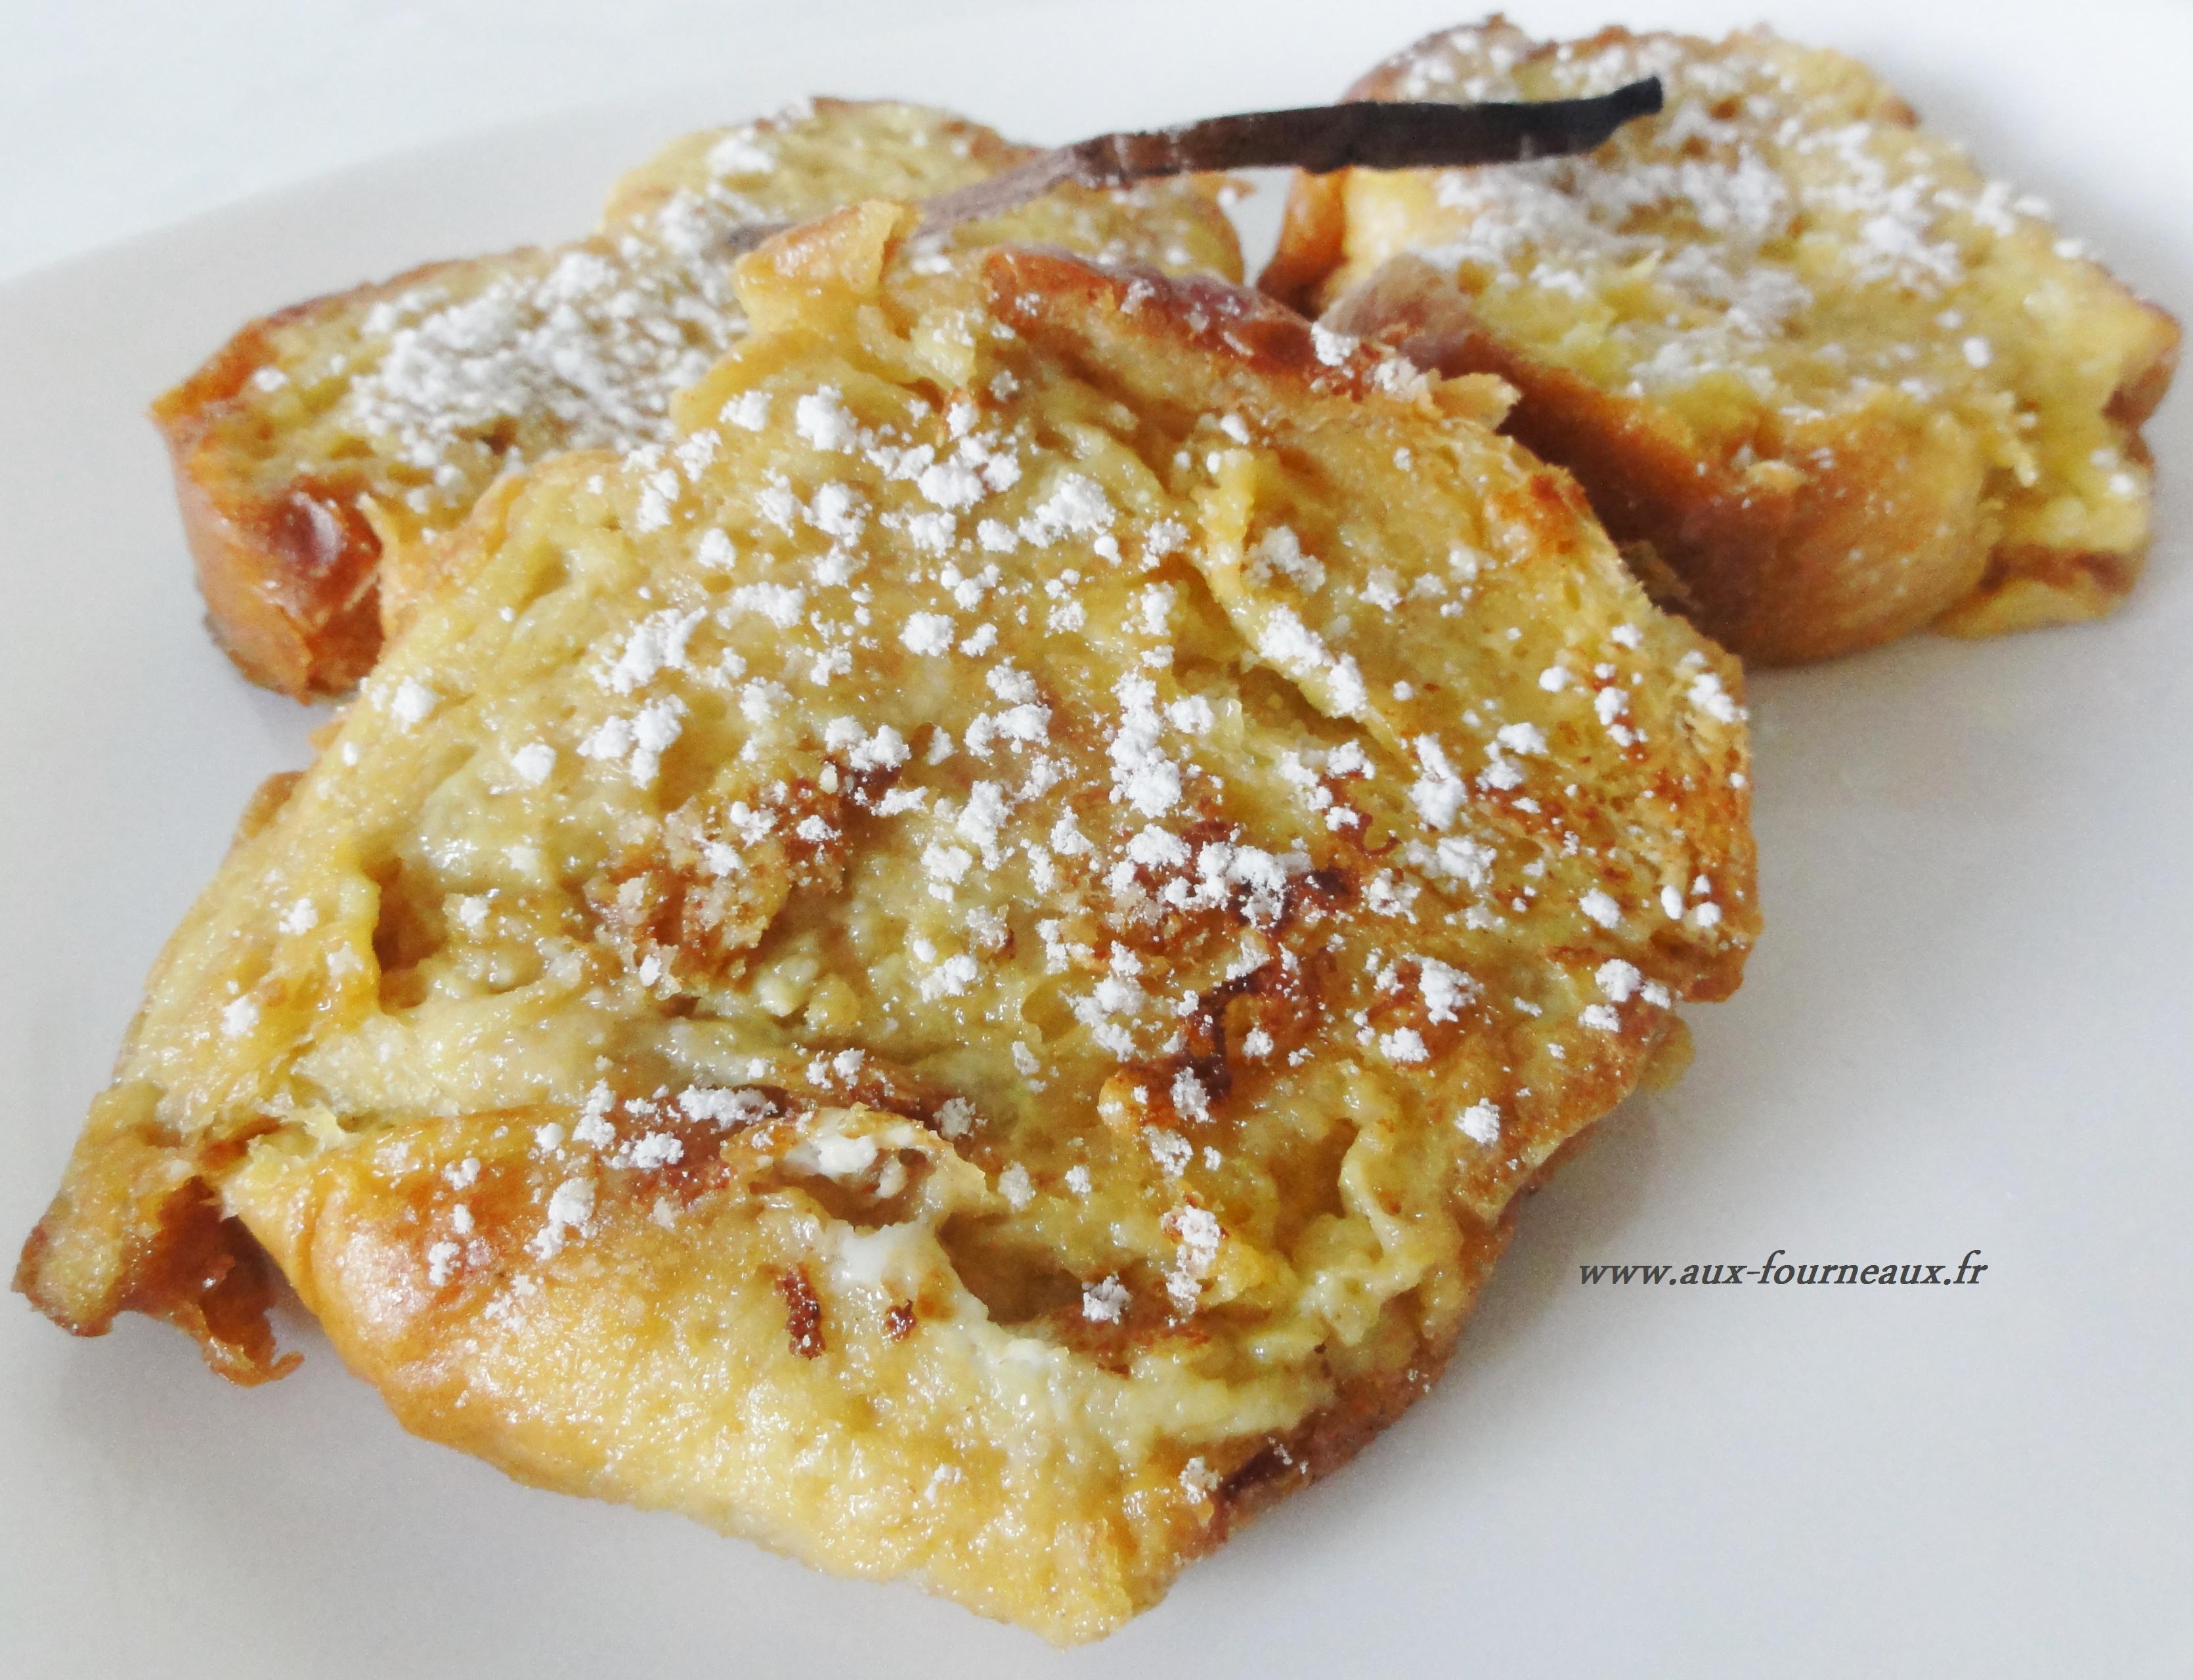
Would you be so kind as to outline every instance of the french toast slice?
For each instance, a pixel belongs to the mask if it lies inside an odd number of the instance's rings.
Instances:
[[[1039,154],[962,117],[913,104],[816,100],[746,126],[687,135],[616,184],[597,233],[571,245],[428,266],[254,321],[152,409],[172,454],[180,508],[213,632],[248,677],[297,697],[343,694],[369,668],[384,638],[383,567],[397,614],[408,604],[406,567],[502,473],[566,448],[633,448],[670,437],[669,397],[705,372],[744,328],[730,283],[729,236],[741,226],[803,219],[866,197],[920,197],[989,178]],[[1072,186],[925,243],[913,260],[1008,237],[1240,277],[1239,245],[1211,186],[1182,179],[1102,192]]]
[[[261,1314],[264,1250],[406,1426],[541,1485],[680,1511],[847,1574],[902,1576],[1062,1643],[1098,1637],[1158,1598],[1185,1562],[1371,1437],[1440,1369],[1526,1188],[1642,1078],[1681,1062],[1681,1003],[1732,992],[1758,924],[1737,663],[1643,595],[1569,481],[1492,431],[1508,393],[1347,346],[1248,289],[1011,245],[918,265],[898,254],[912,211],[869,203],[780,237],[736,271],[747,334],[675,405],[676,441],[549,458],[479,505],[444,550],[461,583],[426,598],[301,780],[272,791],[160,960],[125,1050],[17,1276],[43,1311],[84,1334],[135,1309],[183,1323],[228,1375],[279,1374]]]
[[[2110,610],[2134,585],[2149,543],[2153,483],[2139,430],[2170,382],[2179,329],[2049,224],[2046,207],[1984,177],[1862,65],[1753,29],[1719,41],[1610,29],[1583,41],[1545,43],[1499,19],[1430,36],[1369,73],[1351,97],[1446,100],[1572,95],[1657,74],[1667,104],[1589,156],[1503,169],[1350,173],[1296,181],[1280,251],[1261,283],[1344,331],[1390,334],[1447,372],[1496,372],[1520,391],[1510,433],[1577,476],[1618,540],[1647,544],[1673,576],[1672,600],[1746,659],[1783,664],[1848,653],[1926,626],[1973,637],[2091,618]]]

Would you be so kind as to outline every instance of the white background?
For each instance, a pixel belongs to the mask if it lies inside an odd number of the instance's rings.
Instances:
[[[1057,12],[1102,14],[1090,0],[0,0],[0,278],[82,253],[240,198],[352,164],[508,123],[719,77],[748,58],[930,22]],[[1823,6],[1815,38],[1856,50],[1880,49],[1881,7]],[[2006,26],[1991,0],[1913,0],[1932,27],[1963,17],[1978,42]],[[1605,0],[1600,14],[1640,27],[1749,9]],[[2136,9],[2103,3],[2076,7],[2077,31],[2119,29]],[[1471,0],[1415,7],[1427,22],[1472,15]],[[2076,31],[2063,44],[2064,75],[2080,76],[2087,57]],[[1507,9],[1526,22],[1546,7],[1511,0]],[[1359,66],[1334,61],[1327,95]],[[1245,37],[1238,50],[1257,57],[1261,43]]]
[[[779,47],[973,14],[1074,8],[1074,0],[203,0],[149,4],[141,0],[0,0],[0,277],[69,256],[260,191],[307,179],[336,168],[514,120],[689,83]]]

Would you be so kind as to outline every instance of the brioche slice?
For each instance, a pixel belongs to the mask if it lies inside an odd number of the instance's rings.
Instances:
[[[408,603],[402,568],[425,540],[457,523],[499,474],[568,448],[631,448],[669,438],[668,397],[705,372],[744,329],[730,284],[727,237],[743,226],[803,219],[867,196],[921,197],[984,180],[1038,155],[971,121],[918,105],[815,100],[774,118],[682,139],[616,185],[598,233],[573,245],[429,266],[254,321],[152,410],[170,447],[184,522],[215,635],[251,679],[296,697],[345,693],[371,666],[385,635],[380,582],[385,561],[397,577],[390,603],[398,615]],[[1239,246],[1210,186],[1179,180],[1102,193],[1073,186],[930,242],[914,260],[1007,237],[1239,277]]]
[[[1345,349],[1251,291],[1010,246],[921,266],[894,255],[912,212],[872,203],[783,236],[738,267],[748,335],[677,405],[677,442],[551,459],[482,504],[448,546],[465,584],[428,598],[306,774],[237,848],[163,957],[117,1072],[23,1260],[18,1285],[67,1328],[95,1334],[125,1307],[184,1323],[231,1375],[269,1374],[261,1247],[407,1426],[541,1485],[675,1510],[850,1574],[902,1576],[1064,1643],[1112,1630],[1251,1512],[1344,1458],[1424,1389],[1444,1362],[1524,1188],[1649,1071],[1681,1064],[1679,1002],[1731,993],[1757,925],[1736,664],[1644,597],[1570,483],[1492,432],[1505,392]]]
[[[1750,30],[1719,42],[1612,29],[1583,42],[1543,44],[1497,19],[1430,37],[1370,73],[1355,97],[1447,100],[1577,95],[1656,74],[1666,88],[1663,114],[1629,126],[1589,157],[1497,169],[1370,173],[1298,179],[1266,289],[1316,310],[1338,331],[1391,334],[1446,372],[1494,371],[1521,391],[1510,433],[1576,474],[1616,538],[1649,544],[1677,584],[1674,601],[1745,658],[1778,664],[1845,654],[1923,627],[1973,636],[2091,618],[2111,609],[2135,582],[2149,541],[2152,485],[2140,430],[2174,369],[2179,329],[2048,224],[2045,206],[1984,178],[1858,63]]]

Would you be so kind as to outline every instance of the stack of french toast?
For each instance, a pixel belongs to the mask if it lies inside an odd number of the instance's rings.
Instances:
[[[1845,654],[1927,627],[1972,636],[2095,617],[2130,590],[2148,544],[2152,477],[2139,431],[2169,382],[2178,330],[1849,60],[1755,32],[1537,43],[1499,19],[1431,37],[1371,71],[1349,96],[1365,103],[1579,100],[1657,77],[1663,107],[1584,154],[1486,165],[1301,174],[1272,264],[1250,289],[1216,174],[1064,186],[948,226],[923,206],[1039,157],[960,117],[912,105],[827,100],[680,141],[619,183],[587,239],[424,268],[255,321],[157,405],[214,633],[248,677],[293,696],[341,698],[312,766],[261,791],[216,878],[174,937],[16,1280],[42,1311],[82,1334],[134,1311],[178,1323],[238,1382],[286,1371],[268,1317],[278,1273],[408,1427],[541,1484],[680,1511],[846,1574],[907,1578],[1063,1643],[1113,1631],[1248,1517],[1351,1454],[1436,1378],[1530,1190],[1634,1089],[1679,1076],[1689,1054],[1679,1005],[1732,995],[1759,928],[1742,666]]]

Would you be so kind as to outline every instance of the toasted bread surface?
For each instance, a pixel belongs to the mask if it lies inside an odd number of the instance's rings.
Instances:
[[[1343,174],[1297,183],[1266,289],[1327,316],[1335,329],[1393,334],[1446,370],[1497,372],[1520,391],[1511,434],[1576,473],[1618,539],[1648,542],[1683,584],[1686,611],[1745,658],[1784,663],[1850,652],[1926,626],[1976,635],[2081,620],[2109,610],[2136,580],[2148,544],[2153,485],[2139,428],[2168,386],[2179,338],[2174,321],[2134,295],[2048,222],[2046,207],[1984,177],[1860,64],[1754,30],[1719,41],[1612,29],[1583,42],[1542,43],[1499,19],[1430,37],[1370,73],[1354,93],[1379,99],[1548,98],[1597,92],[1648,73],[1663,79],[1668,106],[1588,157],[1492,169]]]
[[[919,197],[986,178],[1035,155],[975,123],[918,105],[815,100],[772,119],[688,136],[616,184],[598,233],[573,245],[436,265],[290,308],[246,327],[203,368],[153,405],[174,460],[180,503],[214,633],[253,680],[298,696],[346,692],[376,658],[387,619],[400,615],[433,565],[422,551],[504,472],[567,448],[630,448],[670,437],[669,397],[706,371],[744,328],[730,286],[727,235],[743,226],[799,220],[867,196]],[[1105,194],[1070,186],[909,252],[910,260],[1010,237],[1239,277],[1239,246],[1209,186],[1176,180]]]
[[[1440,1369],[1525,1188],[1684,1039],[1675,1005],[1733,991],[1757,924],[1736,663],[1646,599],[1570,482],[1492,431],[1507,393],[1347,348],[1250,291],[1016,247],[958,254],[926,273],[894,254],[911,214],[870,203],[782,237],[739,266],[748,334],[678,403],[675,442],[550,459],[453,534],[458,586],[427,598],[301,780],[239,844],[163,957],[119,1067],[18,1279],[49,1314],[85,1332],[125,1309],[167,1312],[249,1374],[272,1356],[249,1311],[207,1315],[160,1243],[158,1211],[180,1193],[252,1234],[407,1426],[543,1485],[679,1511],[845,1573],[904,1576],[1062,1643],[1098,1636],[1158,1597],[1185,1561],[1372,1435]]]

